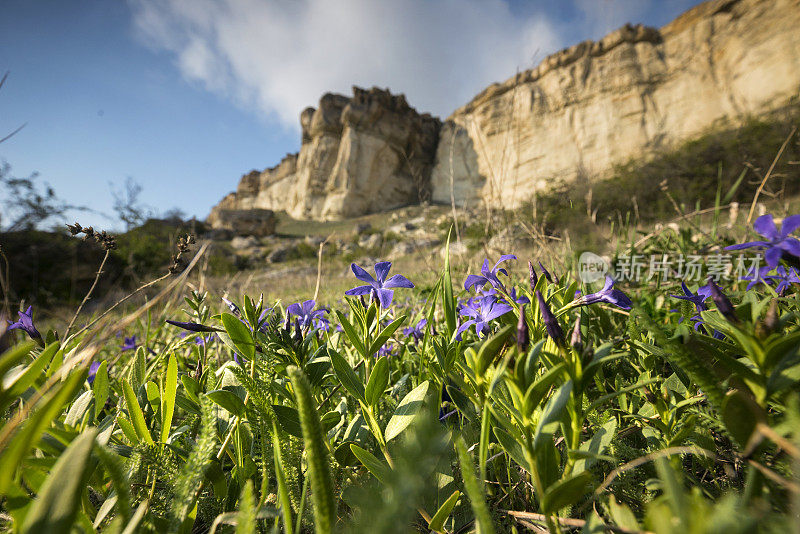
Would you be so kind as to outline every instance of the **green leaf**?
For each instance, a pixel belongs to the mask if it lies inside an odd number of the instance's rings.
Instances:
[[[92,385],[95,401],[95,417],[97,418],[104,407],[109,395],[109,388],[108,365],[106,361],[103,361],[97,369],[94,381]]]
[[[299,413],[296,409],[287,406],[277,405],[272,405],[273,410],[282,429],[289,434],[302,439],[302,430]]]
[[[3,393],[0,408],[5,408],[6,405],[18,397],[28,389],[39,378],[43,376],[43,372],[54,356],[59,349],[59,343],[53,343],[45,348],[10,385]]]
[[[152,446],[155,444],[145,422],[143,414],[133,389],[128,382],[123,382],[123,391],[127,407],[132,424],[139,440],[144,440],[148,445]]]
[[[573,473],[579,473],[591,467],[610,445],[616,431],[617,422],[613,417],[597,430],[590,440],[588,440],[581,444],[580,451],[591,453],[593,456],[580,459],[576,462],[573,469]]]
[[[424,398],[428,391],[429,383],[427,379],[410,392],[402,399],[386,427],[384,433],[386,442],[388,442],[397,436],[410,425],[414,418],[419,412],[422,406]]]
[[[392,322],[377,335],[370,346],[368,353],[369,357],[377,352],[403,323],[406,319],[406,315],[402,315],[397,319]]]
[[[219,390],[214,390],[207,393],[207,397],[213,402],[226,410],[232,414],[240,417],[244,414],[245,408],[244,402],[234,393],[228,390],[221,389]]]
[[[366,404],[365,389],[363,384],[360,379],[355,373],[348,363],[339,353],[329,347],[328,351],[336,376],[348,392],[362,402]]]
[[[385,356],[378,359],[370,375],[365,394],[366,401],[369,406],[374,406],[378,401],[387,387],[389,378],[389,364],[388,360]]]
[[[726,396],[723,402],[722,407],[721,417],[724,424],[729,433],[739,445],[741,449],[746,447],[759,422],[765,421],[766,417],[762,410],[754,400],[738,390],[729,392]]]
[[[388,484],[388,482],[390,471],[390,467],[373,455],[373,454],[354,443],[353,442],[350,446],[351,451],[362,464],[371,473],[383,484]]]
[[[240,354],[249,360],[254,358],[255,354],[255,345],[252,334],[247,326],[241,321],[233,315],[228,313],[221,314],[221,320],[226,331],[231,340]]]
[[[327,432],[336,426],[340,422],[342,418],[342,414],[340,412],[333,410],[335,411],[330,411],[325,414],[321,416],[320,421],[323,432]]]
[[[5,495],[7,491],[19,464],[30,449],[34,447],[39,441],[43,432],[62,411],[68,401],[85,380],[86,374],[85,369],[71,374],[53,392],[46,394],[9,443],[4,450],[0,451],[0,495]]]
[[[545,407],[537,425],[534,441],[534,448],[537,448],[538,443],[543,439],[547,439],[555,433],[560,419],[570,397],[572,389],[572,382],[569,381],[565,383],[553,394]]]
[[[169,356],[162,400],[162,424],[160,441],[166,444],[170,432],[175,405],[177,389],[177,361],[174,353]]]
[[[428,529],[434,531],[441,531],[443,528],[445,520],[449,517],[461,494],[457,489],[440,507],[432,518],[428,526]]]
[[[582,473],[560,480],[551,486],[545,493],[542,499],[542,507],[545,512],[551,514],[556,512],[561,509],[574,504],[587,493],[587,485],[592,481],[592,474],[588,471],[583,471]]]
[[[475,368],[475,372],[476,376],[482,376],[503,347],[511,334],[515,330],[515,326],[509,325],[505,325],[498,332],[483,343],[478,351]]]
[[[31,350],[36,346],[36,343],[32,341],[27,341],[18,345],[3,353],[0,357],[0,380],[2,380],[10,369],[15,366],[30,354]]]
[[[140,440],[133,426],[128,419],[121,415],[117,417],[117,423],[120,427],[123,433],[132,444],[137,444]]]
[[[515,462],[521,467],[529,472],[532,471],[522,447],[510,434],[498,427],[494,427],[493,432],[501,446],[510,457]]]
[[[363,343],[356,332],[354,327],[340,311],[336,310],[337,316],[344,331],[351,343],[363,357],[368,357]]]
[[[70,534],[81,502],[81,494],[85,487],[85,478],[91,452],[95,442],[96,430],[91,429],[76,438],[59,458],[32,505],[20,530],[21,534],[37,534],[46,532],[52,534]]]

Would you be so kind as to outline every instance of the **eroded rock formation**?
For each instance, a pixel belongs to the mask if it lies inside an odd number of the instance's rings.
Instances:
[[[735,122],[740,118],[786,104],[800,89],[800,0],[714,0],[694,7],[661,29],[627,25],[596,42],[586,41],[547,57],[538,67],[489,87],[456,112],[443,124],[432,181],[433,201],[450,203],[452,195],[461,206],[485,202],[493,206],[513,208],[532,198],[536,191],[552,187],[554,183],[602,179],[612,166],[696,136],[720,122]]]
[[[538,67],[488,87],[444,122],[411,109],[403,96],[376,89],[354,89],[354,97],[324,94],[317,109],[309,108],[301,113],[302,141],[300,153],[287,156],[277,167],[244,175],[236,192],[225,197],[211,214],[212,225],[218,210],[262,208],[287,211],[292,217],[306,219],[334,219],[355,216],[417,202],[431,196],[434,202],[514,208],[557,183],[603,179],[614,165],[693,138],[714,126],[734,124],[742,118],[784,105],[800,93],[800,0],[712,0],[691,9],[661,29],[628,24],[597,42],[585,41],[546,58]]]
[[[403,95],[392,95],[389,91],[376,88],[366,90],[354,87],[353,98],[328,93],[322,97],[318,109],[308,108],[301,113],[302,144],[299,154],[287,155],[278,166],[260,172],[253,171],[243,176],[236,192],[228,195],[213,209],[209,221],[214,225],[221,210],[265,209],[282,210],[299,219],[337,219],[356,216],[418,202],[430,196],[430,174],[434,161],[441,122],[427,114],[420,114],[408,105]]]

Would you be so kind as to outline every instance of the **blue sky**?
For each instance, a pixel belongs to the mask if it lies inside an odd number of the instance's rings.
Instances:
[[[327,91],[350,93],[350,85],[376,85],[406,94],[411,105],[444,117],[488,84],[511,77],[517,69],[533,68],[545,55],[585,39],[599,37],[628,21],[661,26],[699,1],[615,0],[530,1],[480,0],[300,0],[296,2],[245,0],[80,0],[5,0],[0,21],[0,73],[11,73],[0,91],[0,138],[25,122],[25,128],[0,146],[0,161],[7,161],[16,177],[36,172],[67,202],[93,207],[98,213],[76,215],[80,223],[117,228],[119,223],[100,214],[113,215],[110,183],[120,186],[129,175],[143,186],[141,200],[159,214],[175,207],[203,219],[213,204],[235,187],[242,173],[275,165],[284,154],[299,150],[298,114]]]

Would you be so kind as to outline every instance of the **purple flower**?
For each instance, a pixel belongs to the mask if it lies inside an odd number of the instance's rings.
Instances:
[[[748,274],[741,277],[741,280],[748,280],[749,282],[746,289],[749,290],[760,283],[770,284],[773,280],[777,278],[776,276],[767,274],[772,270],[770,266],[766,265],[757,269],[753,268]]]
[[[787,289],[791,287],[792,284],[800,283],[800,276],[798,276],[798,271],[793,267],[791,267],[787,270],[783,265],[777,267],[776,274],[770,277],[774,280],[779,282],[775,289],[779,296],[783,296]]]
[[[377,359],[384,356],[388,357],[391,356],[394,351],[394,347],[392,343],[387,343],[380,347],[377,353]]]
[[[470,275],[466,278],[464,286],[466,290],[476,287],[482,287],[489,283],[494,288],[504,289],[502,282],[498,279],[498,272],[508,276],[508,272],[503,268],[497,268],[502,262],[513,259],[516,260],[517,256],[508,254],[509,255],[502,255],[492,269],[490,265],[488,258],[484,260],[481,270],[481,275]]]
[[[500,301],[494,295],[488,295],[483,297],[470,299],[461,305],[459,312],[460,315],[471,318],[459,327],[457,331],[457,339],[461,339],[462,333],[474,324],[476,333],[481,337],[490,331],[488,322],[509,312],[512,311],[512,306]]]
[[[754,223],[754,228],[757,233],[769,240],[767,241],[762,240],[729,246],[724,250],[739,250],[748,248],[757,247],[765,250],[765,258],[768,265],[773,268],[777,266],[784,252],[800,258],[800,240],[788,236],[800,226],[800,215],[792,215],[784,219],[780,231],[775,225],[772,214],[759,216]]]
[[[610,277],[606,275],[605,285],[601,290],[595,293],[588,294],[580,298],[576,301],[576,305],[581,306],[593,304],[599,302],[603,302],[614,305],[623,309],[629,310],[633,302],[620,290],[614,288],[614,280]]]
[[[557,319],[552,313],[540,291],[536,290],[536,295],[539,305],[539,309],[543,319],[548,336],[552,338],[554,341],[559,342],[564,339],[564,333]]]
[[[124,338],[124,343],[120,347],[121,351],[135,350],[137,348],[136,335]]]
[[[194,337],[194,343],[199,346],[204,346],[208,343],[212,342],[217,336],[214,334],[207,336],[202,336],[202,335]]]
[[[704,302],[711,296],[711,288],[709,285],[703,286],[698,289],[696,294],[691,292],[686,285],[685,282],[682,282],[682,289],[685,295],[670,295],[674,298],[688,301],[695,305],[697,313],[699,313],[708,309]]]
[[[427,319],[423,318],[414,326],[407,327],[403,329],[403,334],[408,337],[413,337],[415,344],[422,340],[424,336],[427,323]]]
[[[516,288],[512,288],[508,295],[510,300],[520,305],[526,304],[530,304],[530,300],[524,296],[517,296]],[[497,296],[497,291],[493,288],[483,292],[482,293],[483,296],[490,295]]]
[[[287,316],[297,316],[297,323],[301,328],[305,328],[313,326],[314,321],[323,317],[329,311],[324,308],[315,309],[316,303],[312,298],[301,303],[295,303],[287,307]]]
[[[18,312],[19,320],[13,323],[8,321],[9,325],[7,330],[22,329],[34,340],[41,340],[42,336],[35,327],[32,320],[32,306],[29,306],[25,312],[20,311]]]
[[[391,268],[391,262],[377,262],[374,267],[376,278],[373,278],[369,273],[359,266],[354,263],[351,264],[351,268],[357,279],[367,283],[366,285],[356,287],[345,292],[345,295],[352,296],[360,296],[368,294],[372,294],[379,301],[382,308],[390,308],[392,301],[394,292],[392,288],[413,288],[415,285],[402,275],[397,274],[387,279],[387,276]]]
[[[196,332],[220,332],[224,330],[217,328],[192,322],[183,322],[171,320],[166,320],[166,322],[170,324],[189,331]]]
[[[89,371],[87,378],[88,384],[92,385],[95,380],[97,372],[101,364],[101,362],[94,361],[90,366]]]
[[[324,317],[317,317],[312,320],[312,324],[313,328],[326,332],[330,331],[330,322],[328,318]]]

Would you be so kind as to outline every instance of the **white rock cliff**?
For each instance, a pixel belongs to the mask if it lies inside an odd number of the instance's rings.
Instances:
[[[404,98],[379,89],[355,89],[353,98],[330,94],[323,95],[318,109],[307,108],[301,115],[303,138],[299,155],[288,155],[277,167],[244,175],[236,192],[227,196],[213,209],[208,221],[215,226],[220,210],[280,209],[299,219],[335,219],[361,215],[431,198],[435,202],[515,208],[556,184],[581,180],[601,180],[615,164],[646,157],[649,153],[692,138],[717,125],[729,125],[797,99],[800,89],[800,0],[710,0],[691,9],[661,29],[627,25],[596,42],[586,41],[547,57],[539,66],[486,89],[441,124],[439,120],[411,109]]]

